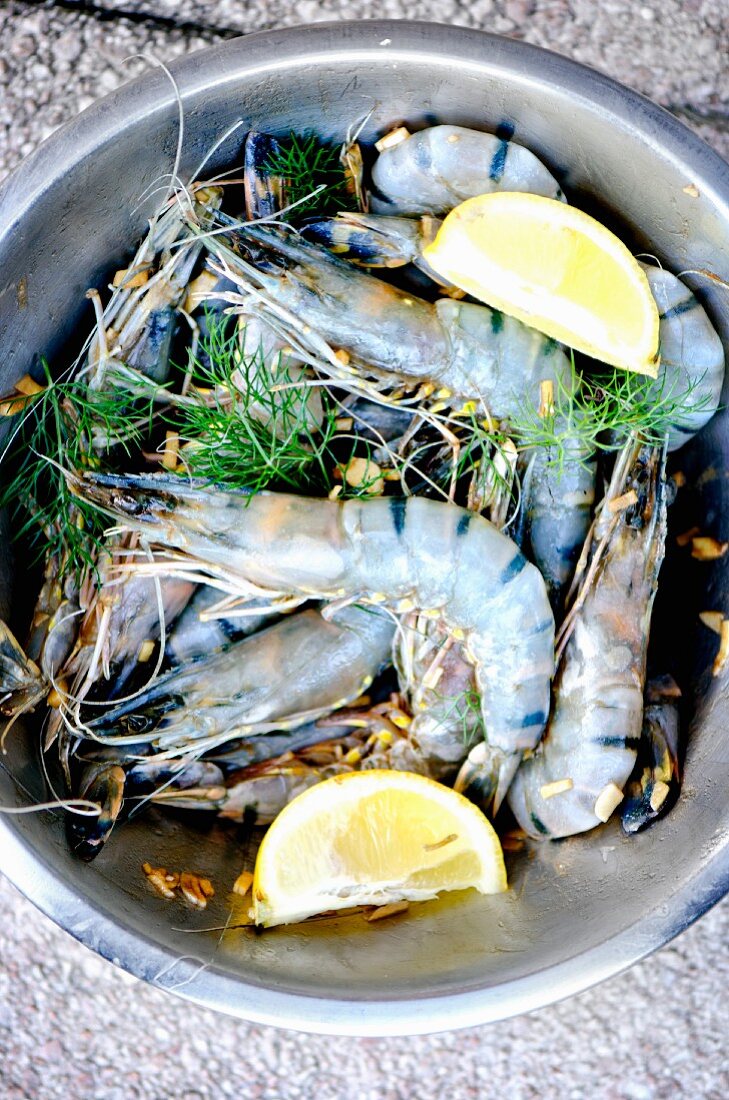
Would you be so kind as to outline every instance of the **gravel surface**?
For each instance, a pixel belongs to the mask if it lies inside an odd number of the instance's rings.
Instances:
[[[234,34],[324,19],[379,17],[428,19],[475,27],[520,38],[556,50],[607,73],[675,111],[725,156],[729,157],[729,0],[654,0],[640,5],[624,0],[534,0],[300,0],[294,6],[286,0],[142,0],[98,0],[94,4],[69,0],[6,0],[0,6],[0,88],[0,178],[58,126],[99,97],[142,71],[147,63],[134,54],[147,53],[168,60]]]
[[[728,1096],[726,1003],[729,900],[718,907],[658,954],[589,992],[533,1014],[486,1027],[417,1038],[358,1039],[309,1036],[230,1020],[182,1001],[131,978],[81,947],[39,914],[0,877],[0,1059],[3,1100],[202,1100],[232,1096],[253,1100],[439,1100],[446,1094],[451,1100],[669,1100],[683,1097],[723,1100]]]
[[[311,1037],[227,1020],[140,983],[88,952],[62,933],[0,877],[0,1100],[132,1100],[143,1097],[195,1100],[236,1095],[265,1100],[392,1100],[493,1097],[584,1100],[660,1100],[687,1095],[722,1100],[728,1095],[726,991],[729,983],[729,902],[723,903],[652,959],[566,1003],[490,1027],[424,1038],[363,1040]],[[321,19],[387,16],[441,20],[512,35],[549,47],[602,70],[673,109],[720,151],[729,156],[729,6],[726,0],[600,0],[411,0],[299,1],[274,0],[119,0],[35,2],[6,1],[0,5],[0,178],[57,126],[146,67],[140,52],[168,60],[235,33]]]

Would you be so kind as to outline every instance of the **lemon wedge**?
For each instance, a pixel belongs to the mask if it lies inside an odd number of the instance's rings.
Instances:
[[[257,856],[252,889],[254,922],[267,926],[296,922],[318,913],[361,905],[384,905],[395,901],[432,899],[441,891],[474,888],[484,894],[503,892],[508,887],[500,841],[485,816],[463,796],[427,778],[403,771],[372,770],[336,776],[304,791],[281,812],[265,835]]]
[[[502,192],[478,196],[457,205],[445,219],[434,241],[424,250],[424,257],[438,275],[476,298],[563,343],[608,364],[656,378],[659,361],[659,313],[646,276],[626,246],[602,224],[584,212],[556,200],[526,193]]]

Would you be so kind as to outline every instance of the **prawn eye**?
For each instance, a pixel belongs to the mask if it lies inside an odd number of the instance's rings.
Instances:
[[[132,714],[126,718],[124,724],[127,730],[132,733],[145,733],[151,730],[154,725],[154,719],[149,716],[141,714]]]
[[[145,504],[143,499],[139,499],[129,494],[120,493],[113,496],[113,503],[119,510],[131,515],[139,515],[145,513]]]

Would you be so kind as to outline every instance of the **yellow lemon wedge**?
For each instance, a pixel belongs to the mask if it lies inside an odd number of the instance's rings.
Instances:
[[[267,926],[293,923],[323,912],[361,905],[382,905],[401,900],[416,901],[435,898],[441,891],[474,888],[484,894],[503,892],[507,887],[503,856],[498,837],[482,812],[460,794],[432,780],[406,771],[371,770],[334,777],[304,791],[283,809],[266,834],[258,852],[252,888],[254,922]]]
[[[455,207],[445,219],[434,241],[424,250],[424,257],[438,275],[476,298],[563,343],[608,364],[656,378],[659,361],[659,315],[646,276],[626,246],[602,224],[584,212],[556,200],[526,193],[503,192],[476,196]]]

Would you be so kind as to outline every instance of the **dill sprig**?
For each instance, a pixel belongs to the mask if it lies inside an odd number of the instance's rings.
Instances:
[[[341,210],[354,210],[356,206],[340,158],[340,145],[324,144],[316,134],[298,135],[292,131],[288,139],[283,139],[279,142],[280,150],[271,156],[266,166],[268,172],[282,176],[286,181],[286,193],[287,203],[294,203],[309,196],[318,187],[325,186],[314,198],[296,207],[297,216],[314,209],[320,215],[336,213]]]
[[[105,439],[108,449],[118,447],[127,457],[142,437],[142,425],[150,413],[137,402],[127,403],[116,388],[99,391],[90,391],[83,379],[54,381],[46,360],[41,360],[46,383],[43,390],[26,398],[8,444],[0,457],[0,468],[8,473],[0,487],[0,507],[9,508],[13,539],[27,541],[35,561],[48,554],[56,558],[62,575],[72,572],[80,579],[86,571],[94,569],[107,521],[96,507],[75,496],[67,485],[66,472],[108,466],[107,456],[93,449],[91,440]],[[141,405],[148,405],[151,399],[145,398]]]
[[[372,445],[343,428],[340,403],[318,379],[307,377],[300,366],[291,364],[282,353],[267,356],[260,345],[253,353],[244,352],[238,330],[223,313],[207,311],[198,348],[185,369],[193,384],[184,403],[170,402],[174,409],[168,418],[184,441],[179,458],[184,471],[226,488],[244,489],[252,493],[265,489],[297,492],[322,497],[335,490],[339,499],[380,495],[384,487],[382,473],[372,457]]]
[[[469,749],[486,739],[486,732],[482,709],[480,693],[474,689],[467,689],[458,695],[447,698],[435,695],[443,703],[449,703],[448,709],[441,716],[441,723],[452,722],[459,724],[464,749]]]
[[[712,399],[710,393],[697,393],[702,384],[702,378],[671,384],[618,368],[593,368],[581,374],[576,370],[573,355],[570,382],[558,381],[552,407],[546,411],[538,409],[530,397],[524,400],[517,416],[512,419],[510,430],[520,449],[539,447],[550,449],[550,461],[561,468],[567,456],[573,457],[580,452],[614,451],[620,448],[629,434],[639,435],[648,443],[659,444],[672,426],[691,414],[703,411]]]
[[[310,400],[312,392],[306,380],[296,376],[281,353],[268,362],[261,348],[251,355],[242,352],[237,328],[218,314],[208,313],[199,349],[188,366],[194,385],[190,392],[194,399],[175,410],[175,423],[184,442],[181,459],[188,472],[225,487],[257,491],[267,488],[307,492],[326,491],[331,485],[332,459],[327,451],[336,430],[334,413],[316,395],[316,402]]]

